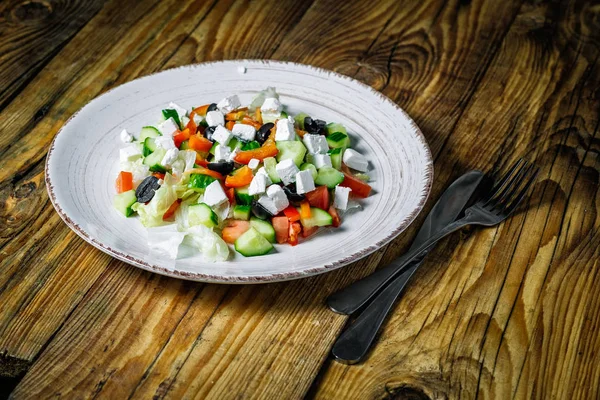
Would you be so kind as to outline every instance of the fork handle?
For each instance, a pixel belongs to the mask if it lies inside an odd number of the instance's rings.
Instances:
[[[339,337],[334,344],[332,350],[333,355],[337,361],[347,364],[354,364],[361,361],[370,348],[379,330],[397,299],[403,291],[411,277],[421,264],[421,262],[417,262],[409,265],[404,271],[379,293],[375,299],[367,307],[351,324]]]
[[[369,300],[384,286],[402,271],[405,266],[444,237],[453,232],[460,229],[465,226],[476,222],[472,214],[467,212],[466,216],[450,224],[432,236],[416,249],[410,251],[374,273],[354,283],[339,291],[334,293],[327,298],[327,304],[332,311],[342,314],[351,314],[360,308]]]

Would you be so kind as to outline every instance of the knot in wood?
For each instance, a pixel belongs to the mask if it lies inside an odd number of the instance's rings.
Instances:
[[[52,14],[52,4],[47,1],[26,1],[16,5],[11,13],[14,21],[18,22],[29,23],[44,20]]]

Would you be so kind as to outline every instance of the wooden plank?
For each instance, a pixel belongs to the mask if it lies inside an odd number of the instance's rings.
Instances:
[[[87,297],[51,343],[19,387],[16,394],[33,396],[39,391],[61,392],[83,397],[93,395],[151,397],[179,397],[183,396],[222,397],[232,392],[231,381],[239,382],[238,390],[252,396],[269,398],[278,395],[290,398],[300,397],[305,393],[327,354],[333,339],[346,319],[329,312],[323,305],[323,299],[331,292],[375,267],[383,252],[378,252],[374,257],[357,263],[351,268],[302,281],[263,286],[217,290],[211,285],[197,287],[193,296],[186,292],[182,296],[177,281],[161,279],[159,283],[143,285],[139,282],[152,279],[152,275],[117,271],[119,280],[106,273],[88,293]],[[405,8],[397,8],[397,3],[384,4],[373,12],[376,17],[354,27],[349,27],[361,9],[316,2],[301,16],[290,17],[290,21],[300,21],[274,51],[275,58],[293,54],[300,62],[305,58],[318,65],[326,66],[334,60],[327,57],[336,50],[340,55],[346,47],[347,59],[359,60],[377,40],[396,11],[405,14],[408,24],[427,16],[432,21],[439,10],[426,3],[416,2]],[[205,37],[216,37],[220,48],[236,52],[241,51],[220,34],[222,21],[236,20],[228,14],[239,15],[240,9],[218,5],[184,42],[167,66],[215,56],[212,45]],[[149,299],[149,293],[159,286],[167,293],[168,308],[152,303],[147,309],[131,305],[132,299]],[[332,38],[323,48],[322,57],[314,57],[315,37],[343,37],[354,30],[362,34],[349,37],[352,46],[343,46]],[[83,344],[81,340],[81,326],[94,327],[94,332],[111,332],[112,336],[99,333]],[[97,299],[110,297],[111,311],[98,317]],[[124,308],[132,310],[132,318],[113,321],[110,316]],[[250,15],[244,14],[235,21],[240,30],[250,22]],[[167,309],[177,308],[176,318],[159,320]],[[170,336],[154,332],[159,324]],[[131,332],[137,332],[139,342],[131,343]],[[464,90],[471,90],[468,77],[464,77]],[[510,24],[513,16],[508,13],[503,23]],[[149,349],[140,356],[141,342]],[[478,57],[483,50],[478,48],[471,51]],[[118,291],[113,288],[115,281],[122,283]],[[505,27],[493,26],[492,30],[504,31]],[[332,20],[314,20],[319,15]],[[334,23],[334,15],[345,23]],[[353,7],[365,7],[360,2]],[[219,54],[225,58],[230,58],[228,54]],[[370,40],[364,40],[365,31]],[[142,314],[149,317],[134,318]],[[440,1],[435,6],[444,7]]]
[[[590,10],[572,3],[567,13],[556,4],[527,5],[522,9],[496,57],[444,148],[448,155],[440,155],[436,167],[444,179],[455,174],[456,168],[504,168],[522,154],[534,159],[542,168],[543,183],[537,185],[529,203],[530,210],[517,215],[498,228],[470,234],[465,242],[449,239],[424,266],[396,308],[381,335],[378,345],[365,363],[350,367],[329,361],[311,393],[315,398],[372,398],[386,395],[443,397],[544,398],[593,398],[597,396],[600,371],[591,358],[600,349],[593,332],[599,313],[593,293],[599,291],[597,253],[599,222],[596,215],[599,164],[596,156],[599,102],[592,94],[600,80],[597,64],[598,50],[591,45],[595,39],[588,27],[574,35],[572,25]],[[485,139],[474,140],[473,131]],[[585,379],[580,379],[579,371],[585,371]]]
[[[81,1],[63,3],[53,0],[41,2],[35,1],[28,2],[14,1],[7,1],[0,3],[0,54],[0,110],[14,98],[19,92],[70,40],[103,6],[105,0]]]
[[[43,161],[50,141],[68,117],[93,97],[118,83],[119,74],[138,73],[139,66],[160,69],[172,52],[176,50],[186,34],[210,8],[211,3],[191,2],[172,7],[164,1],[157,5],[144,2],[127,3],[112,1],[91,21],[0,115],[0,130],[7,134],[0,136],[0,151],[3,167],[0,171],[0,199],[3,205],[0,223],[0,250],[5,256],[0,274],[0,352],[24,360],[32,360],[56,331],[112,259],[83,242],[62,223],[49,202],[43,178]],[[53,313],[47,313],[46,307],[49,301],[53,307]],[[129,11],[123,20],[122,13],[124,7]],[[173,39],[164,41],[160,34]],[[152,45],[154,39],[161,45]],[[43,259],[43,268],[37,263]],[[95,67],[88,68],[92,60]]]

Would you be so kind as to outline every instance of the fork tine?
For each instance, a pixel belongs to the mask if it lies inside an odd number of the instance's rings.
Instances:
[[[526,180],[526,179],[529,174],[535,167],[535,165],[528,163],[528,165],[524,166],[519,172],[516,176],[515,182],[512,186],[507,185],[501,196],[500,194],[498,197],[496,203],[502,206],[505,206],[510,203],[515,194]]]
[[[536,180],[538,174],[540,170],[538,167],[535,167],[529,179],[525,185],[516,197],[509,206],[505,208],[507,215],[511,214],[517,207],[523,199],[526,194],[531,186]]]
[[[498,199],[502,197],[506,192],[507,190],[511,188],[524,169],[523,165],[527,166],[527,162],[521,158],[516,162],[513,166],[500,180],[490,191],[491,194],[487,197],[484,207],[497,203]]]
[[[490,193],[494,194],[497,193],[508,180],[517,169],[520,168],[522,163],[526,161],[522,158],[520,158],[511,168],[499,181],[500,182],[495,183],[494,186],[490,189]],[[493,197],[493,194],[492,196],[489,197]]]

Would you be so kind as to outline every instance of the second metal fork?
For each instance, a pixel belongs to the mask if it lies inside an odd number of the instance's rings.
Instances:
[[[375,273],[333,294],[327,299],[327,303],[333,311],[343,314],[350,314],[356,311],[369,300],[383,287],[402,271],[407,265],[421,253],[449,234],[469,225],[493,226],[503,221],[515,210],[535,180],[539,169],[521,158],[494,186],[486,196],[465,211],[464,217],[448,225],[421,245]]]

